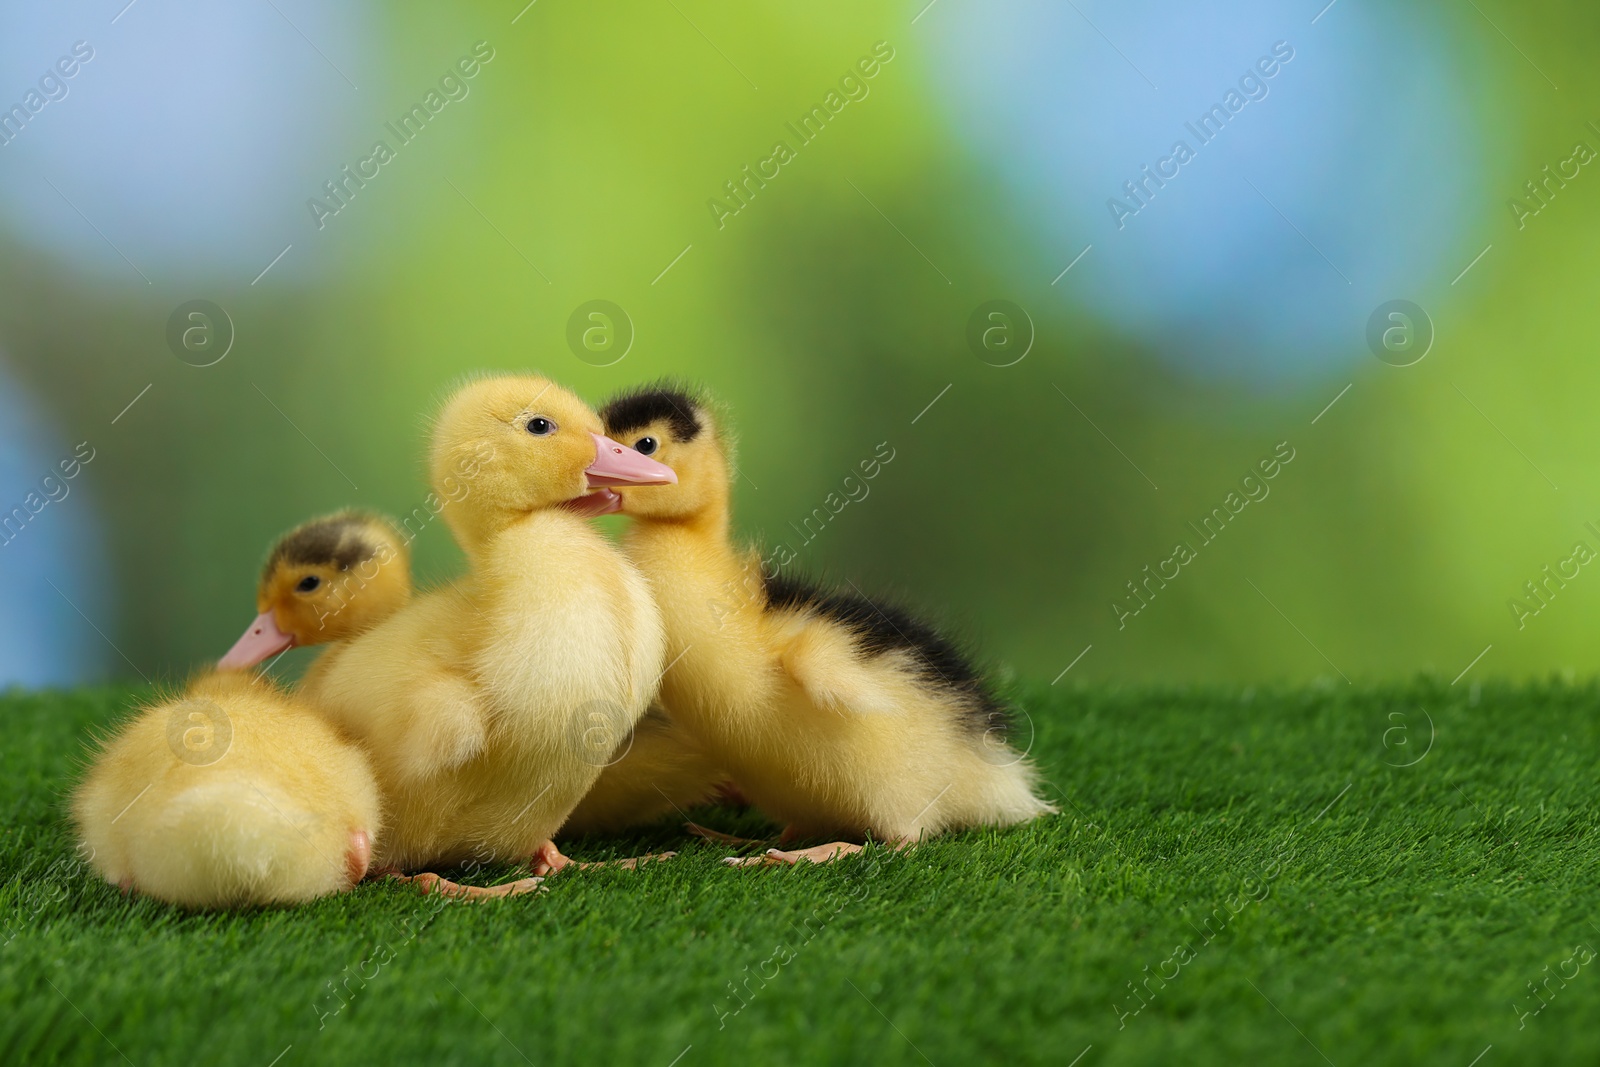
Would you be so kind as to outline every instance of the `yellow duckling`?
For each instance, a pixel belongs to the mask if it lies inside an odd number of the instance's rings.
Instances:
[[[615,508],[620,499],[610,486],[672,483],[671,470],[601,435],[599,419],[580,399],[553,383],[537,377],[493,377],[470,382],[448,400],[435,423],[430,454],[431,482],[441,498],[457,477],[466,487],[442,512],[469,560],[470,575],[412,600],[341,644],[310,670],[299,691],[316,709],[368,747],[383,791],[387,823],[374,862],[403,869],[476,860],[532,858],[538,874],[568,864],[550,839],[594,783],[608,755],[586,749],[596,714],[617,725],[612,744],[641,718],[654,695],[663,662],[660,619],[644,577],[586,518]]]
[[[625,541],[628,553],[650,579],[667,628],[669,668],[661,684],[660,703],[730,774],[757,807],[786,824],[785,840],[821,836],[874,837],[900,846],[954,828],[1018,823],[1054,811],[1034,792],[1035,771],[1005,740],[1007,711],[990,693],[983,678],[948,639],[908,614],[857,595],[821,590],[787,577],[763,575],[755,554],[739,552],[729,540],[730,455],[711,406],[682,390],[660,385],[621,396],[601,410],[609,434],[675,469],[676,486],[622,489],[623,511],[635,519]],[[859,847],[840,841],[807,850],[769,850],[767,861],[825,860]]]
[[[381,838],[378,786],[364,753],[300,701],[261,680],[237,673],[203,674],[179,697],[145,707],[102,748],[72,799],[72,814],[94,865],[106,881],[180,905],[201,908],[300,902],[347,889],[366,875],[375,839]]]
[[[379,624],[411,601],[412,591],[408,543],[389,519],[348,509],[309,521],[282,535],[269,552],[257,590],[258,617],[219,663],[221,669],[245,669],[290,648],[334,643],[311,670],[318,675],[331,670],[346,640]],[[561,828],[561,837],[610,832],[644,824],[714,799],[725,777],[682,729],[654,710],[629,731],[604,714],[594,712],[581,746],[602,768],[598,779]]]

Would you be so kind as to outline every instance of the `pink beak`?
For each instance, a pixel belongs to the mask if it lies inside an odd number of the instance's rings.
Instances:
[[[596,442],[597,454],[595,461],[585,471],[589,488],[634,485],[650,485],[677,484],[677,475],[668,467],[641,454],[631,448],[599,434],[590,433]]]
[[[295,642],[293,636],[283,633],[277,626],[273,614],[269,611],[258,616],[232,647],[217,663],[218,670],[242,670],[250,668],[277,654],[294,646]]]

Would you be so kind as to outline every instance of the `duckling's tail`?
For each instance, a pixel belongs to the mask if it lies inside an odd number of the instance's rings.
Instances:
[[[1006,825],[1024,822],[1043,815],[1059,814],[1059,809],[1039,796],[1040,777],[1035,767],[1027,758],[1019,755],[1014,763],[999,769],[991,784],[994,809],[998,814],[997,824]]]
[[[272,781],[256,781],[253,776],[218,775],[195,783],[172,795],[143,825],[138,850],[131,852],[125,876],[138,891],[189,907],[218,907],[301,902],[346,889],[365,875],[372,851],[367,833],[339,824],[287,794]]]
[[[1044,815],[1058,814],[1058,809],[1040,796],[1041,777],[1027,756],[1002,744],[972,752],[958,787],[950,791],[935,809],[927,813],[918,831],[922,833],[966,829],[982,826],[1010,826],[1026,822]]]

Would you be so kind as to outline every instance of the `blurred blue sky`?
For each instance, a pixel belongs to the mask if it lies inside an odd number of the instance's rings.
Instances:
[[[1264,0],[1203,7],[1145,0],[1111,3],[1004,0],[998,3],[952,5],[935,20],[942,100],[974,156],[1010,190],[1026,229],[1035,230],[1052,276],[1091,244],[1094,249],[1056,286],[1083,309],[1189,374],[1273,388],[1297,387],[1367,356],[1352,340],[1376,303],[1416,295],[1417,278],[1435,278],[1483,245],[1472,232],[1486,146],[1471,121],[1462,72],[1454,68],[1442,29],[1414,9],[1379,10],[1348,3],[1315,24]],[[1208,144],[1186,128],[1232,91],[1281,40],[1294,53]],[[1123,185],[1168,156],[1179,139],[1196,154],[1119,229],[1106,202],[1115,196],[1132,205]]]
[[[308,234],[305,203],[354,151],[367,148],[373,134],[360,112],[385,100],[372,47],[379,34],[364,3],[316,5],[290,0],[221,6],[145,2],[111,23],[125,0],[88,6],[7,4],[0,12],[0,106],[15,104],[80,40],[94,54],[67,83],[67,97],[47,104],[12,142],[0,148],[0,225],[47,257],[63,257],[118,284],[144,285],[123,254],[157,285],[193,283],[223,270],[249,278],[290,242]],[[279,263],[280,279],[314,274],[327,258],[302,255]]]

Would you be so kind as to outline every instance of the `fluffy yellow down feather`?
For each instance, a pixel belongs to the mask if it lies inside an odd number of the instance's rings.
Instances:
[[[102,747],[72,799],[72,814],[93,864],[106,881],[180,905],[198,908],[301,902],[346,889],[362,878],[381,832],[378,787],[364,752],[303,703],[262,680],[236,673],[203,674],[180,696],[143,708]]]

